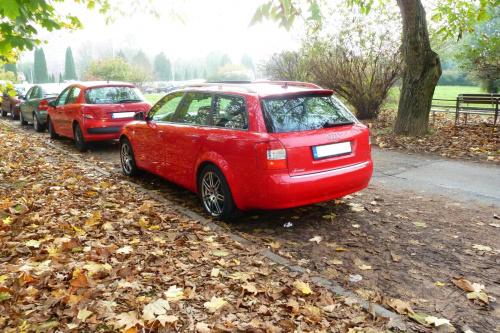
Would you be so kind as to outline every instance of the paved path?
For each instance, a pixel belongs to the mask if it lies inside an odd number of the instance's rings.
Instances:
[[[439,194],[450,197],[453,201],[463,201],[467,202],[473,200],[489,205],[495,205],[500,207],[500,167],[463,161],[459,161],[426,155],[418,155],[374,148],[371,152],[375,167],[371,184],[381,184],[395,190],[409,190],[419,193],[426,193]]]

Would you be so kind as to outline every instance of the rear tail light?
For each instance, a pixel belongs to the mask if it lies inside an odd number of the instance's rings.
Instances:
[[[47,100],[44,99],[40,101],[38,105],[38,110],[41,111],[47,111],[49,106]]]
[[[256,155],[257,159],[257,168],[262,169],[270,169],[274,170],[287,168],[287,156],[285,147],[283,146],[281,142],[277,140],[261,142],[255,144]]]
[[[87,107],[84,107],[82,110],[82,117],[89,119],[98,119],[98,118],[91,108]]]

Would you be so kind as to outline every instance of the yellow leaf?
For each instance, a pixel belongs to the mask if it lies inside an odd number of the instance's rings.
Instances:
[[[481,251],[488,251],[488,252],[492,251],[492,248],[488,246],[478,245],[480,244],[474,244],[473,248],[476,249],[480,250]]]
[[[219,309],[227,303],[223,298],[219,298],[215,296],[213,296],[210,302],[206,302],[204,303],[204,307],[208,309],[213,312],[214,312]]]
[[[341,251],[346,251],[346,249],[344,248],[336,248],[336,251],[343,252]]]
[[[157,230],[161,227],[158,225],[154,225],[152,226],[151,226],[147,229],[152,230]]]
[[[431,316],[429,316],[425,318],[425,321],[429,324],[434,324],[435,327],[441,326],[445,324],[450,325],[451,325],[449,320],[443,318],[439,318]]]
[[[14,221],[9,218],[11,217],[8,217],[3,220],[3,224],[8,225],[12,223]]]
[[[85,231],[80,229],[75,226],[72,226],[72,227],[76,232],[81,233],[85,233]]]
[[[360,268],[362,270],[371,270],[372,268],[372,266],[366,265],[363,264],[363,265],[357,267]]]
[[[38,248],[42,242],[44,240],[30,240],[25,243],[27,247],[33,247]]]
[[[153,237],[153,241],[157,242],[161,244],[165,244],[167,242],[163,239],[158,237]]]
[[[179,300],[183,298],[184,298],[184,292],[183,288],[179,288],[175,285],[171,286],[169,288],[164,294],[169,300]]]
[[[117,250],[116,252],[119,253],[129,254],[129,253],[133,252],[133,248],[131,246],[127,245],[128,246],[125,246]]]
[[[435,283],[437,286],[443,286],[446,285],[438,281]]]
[[[2,284],[10,277],[6,275],[5,275],[1,275],[0,278],[0,284]]]
[[[312,291],[307,283],[305,283],[301,281],[295,281],[293,284],[294,286],[304,294],[307,295],[312,293]]]
[[[141,242],[140,239],[136,238],[134,238],[131,242],[130,240],[130,244],[136,244]]]
[[[344,263],[340,260],[335,259],[330,262],[334,265],[341,265]]]
[[[87,270],[89,273],[89,275],[93,275],[99,272],[99,271],[106,270],[111,271],[112,269],[112,267],[108,264],[101,264],[97,262],[89,261],[88,261],[86,265],[83,266],[83,268]]]
[[[318,244],[322,241],[322,237],[320,236],[315,236],[312,238],[308,240],[311,242],[316,242]]]
[[[83,323],[92,313],[92,312],[87,310],[87,308],[80,310],[77,316],[77,318],[81,320]]]
[[[278,241],[274,243],[265,243],[265,245],[267,245],[274,249],[278,249],[280,247],[280,243]]]

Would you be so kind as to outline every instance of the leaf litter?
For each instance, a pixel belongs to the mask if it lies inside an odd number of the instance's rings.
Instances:
[[[299,276],[259,255],[259,248],[239,246],[223,233],[215,233],[198,221],[178,213],[167,204],[158,202],[118,177],[106,178],[88,166],[46,145],[41,137],[3,129],[0,133],[0,206],[0,328],[2,332],[37,331],[93,331],[154,332],[166,329],[172,331],[262,331],[271,332],[306,331],[326,331],[337,332],[356,331],[387,332],[391,326],[387,320],[375,320],[369,313],[322,288],[311,283],[307,275]],[[44,159],[36,158],[43,149]],[[219,274],[212,274],[215,268]]]

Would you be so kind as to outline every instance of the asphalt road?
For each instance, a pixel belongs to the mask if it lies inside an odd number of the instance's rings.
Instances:
[[[448,197],[454,201],[473,202],[475,201],[500,207],[500,168],[479,163],[454,160],[425,155],[418,155],[374,148],[372,154],[375,168],[372,180],[373,184],[386,186],[394,190],[438,194]]]
[[[490,166],[473,162],[454,160],[428,155],[419,155],[382,149],[374,147],[372,153],[375,169],[371,183],[380,186],[385,186],[397,191],[411,191],[424,194],[426,193],[437,194],[449,197],[451,200],[474,203],[475,201],[500,207],[500,168],[496,166]],[[102,162],[119,162],[119,155],[117,141],[108,141],[100,143],[93,143],[89,155],[98,157]],[[43,135],[49,138],[48,133],[36,133],[31,124],[22,128],[34,135]],[[67,145],[69,150],[75,152],[73,140],[59,140],[61,145]],[[13,121],[8,117],[1,117],[0,119],[16,126],[21,126],[19,121]]]

